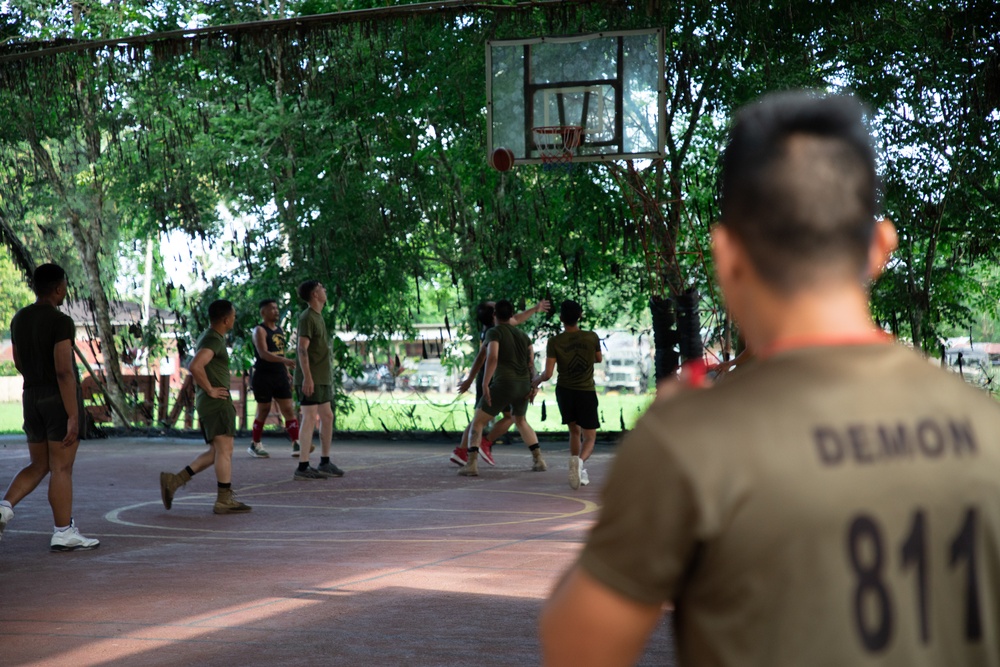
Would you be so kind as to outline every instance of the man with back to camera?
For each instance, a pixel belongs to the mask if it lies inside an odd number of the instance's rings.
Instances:
[[[560,319],[564,327],[562,332],[550,338],[547,343],[545,371],[533,380],[534,389],[551,378],[558,363],[558,375],[556,389],[556,397],[562,420],[569,430],[570,459],[569,464],[569,486],[575,490],[589,484],[589,476],[583,464],[591,456],[596,443],[596,432],[600,425],[598,408],[599,404],[594,379],[594,365],[602,361],[599,336],[595,332],[580,330],[579,322],[583,312],[582,306],[574,300],[564,300],[560,308]]]
[[[469,438],[468,461],[457,473],[463,476],[478,476],[479,445],[484,427],[509,404],[514,423],[533,458],[532,471],[543,472],[547,470],[547,465],[542,457],[538,437],[525,418],[535,372],[532,346],[529,337],[510,323],[514,315],[512,302],[503,299],[495,304],[495,326],[486,332],[485,341],[487,349],[482,388],[483,394],[476,406]]]
[[[14,365],[23,378],[22,406],[30,463],[14,476],[0,504],[0,536],[14,514],[13,507],[34,490],[46,476],[50,476],[48,495],[55,526],[49,547],[54,551],[90,550],[99,547],[99,540],[80,535],[72,517],[73,499],[72,472],[79,445],[80,416],[78,396],[79,386],[73,348],[75,325],[71,318],[57,309],[66,299],[68,285],[65,271],[56,264],[44,264],[34,269],[32,287],[37,301],[14,314],[10,327]]]
[[[330,461],[333,426],[332,402],[333,398],[332,363],[329,338],[322,312],[327,302],[326,288],[318,281],[310,280],[299,284],[298,295],[307,305],[298,317],[296,367],[294,380],[303,414],[300,445],[299,464],[292,478],[298,482],[344,476],[344,471]],[[313,468],[310,464],[313,434],[318,421],[320,428],[321,456],[319,465]]]
[[[633,665],[668,603],[673,603],[677,653],[680,666],[875,665],[897,667],[1000,665],[1000,409],[994,399],[890,340],[871,320],[866,282],[879,274],[897,241],[891,222],[878,218],[878,185],[872,141],[864,122],[865,108],[853,98],[796,92],[768,96],[738,112],[722,162],[720,223],[713,231],[713,257],[727,305],[757,359],[708,390],[684,392],[652,406],[621,445],[605,490],[600,517],[579,559],[553,593],[540,621],[545,665]]]
[[[252,508],[236,499],[231,483],[232,457],[235,436],[236,412],[230,393],[229,355],[225,337],[235,327],[236,311],[231,301],[219,299],[209,304],[208,311],[210,325],[199,338],[196,345],[196,354],[188,366],[196,386],[195,405],[201,430],[208,448],[178,473],[160,472],[161,499],[166,510],[170,510],[177,490],[186,484],[197,473],[214,466],[217,482],[217,498],[213,507],[214,514],[232,514],[249,512]]]
[[[475,382],[476,396],[476,405],[480,402],[482,395],[482,383],[486,358],[487,346],[485,339],[487,331],[495,326],[494,311],[495,301],[485,301],[477,305],[476,318],[480,326],[479,338],[481,345],[467,378],[460,382],[457,388],[459,394],[465,393]],[[509,406],[502,411],[503,417],[494,423],[489,433],[482,436],[479,448],[479,456],[491,466],[496,464],[491,453],[494,442],[504,436],[514,423]],[[460,466],[468,464],[468,442],[472,429],[472,422],[463,432],[460,443],[453,451],[450,461]],[[531,308],[516,314],[508,322],[515,326],[521,324],[534,314],[547,311],[551,305],[548,299],[542,299]]]
[[[264,299],[259,303],[261,322],[251,331],[256,359],[253,371],[252,388],[257,407],[252,429],[252,441],[248,449],[250,456],[256,458],[270,458],[261,441],[264,427],[271,410],[272,401],[276,401],[284,419],[286,431],[293,443],[293,456],[297,455],[299,426],[294,408],[289,370],[295,368],[297,362],[285,356],[286,337],[278,322],[280,312],[275,299]]]

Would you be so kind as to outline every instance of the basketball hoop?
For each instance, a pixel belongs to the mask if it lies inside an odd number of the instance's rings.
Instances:
[[[562,167],[568,170],[572,168],[573,158],[582,140],[583,130],[582,126],[545,126],[533,128],[533,136],[536,149],[546,169]]]

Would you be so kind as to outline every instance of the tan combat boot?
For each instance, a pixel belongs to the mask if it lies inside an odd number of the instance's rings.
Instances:
[[[537,472],[543,472],[547,470],[547,465],[542,457],[540,448],[531,450],[533,461],[532,471]]]
[[[167,510],[171,509],[173,497],[176,491],[187,483],[192,478],[186,469],[177,474],[166,472],[161,472],[160,476],[161,498],[164,506]]]
[[[219,514],[242,513],[249,512],[252,508],[236,499],[233,491],[230,487],[229,489],[218,489],[218,496],[213,509],[214,513]]]
[[[468,462],[463,467],[459,469],[458,474],[462,476],[478,476],[478,459],[479,451],[468,451]]]

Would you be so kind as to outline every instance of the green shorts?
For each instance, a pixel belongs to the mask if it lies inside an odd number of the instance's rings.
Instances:
[[[319,405],[332,402],[333,394],[331,385],[314,385],[314,391],[311,395],[307,396],[303,394],[301,385],[297,385],[295,389],[297,397],[301,406]]]
[[[232,401],[221,399],[206,399],[196,408],[202,433],[206,443],[210,443],[218,436],[235,436],[236,414],[235,406]]]
[[[531,389],[531,379],[517,380],[494,380],[489,385],[491,403],[487,406],[483,397],[475,406],[491,416],[495,416],[504,411],[510,406],[513,417],[526,415],[528,403],[528,395]]]

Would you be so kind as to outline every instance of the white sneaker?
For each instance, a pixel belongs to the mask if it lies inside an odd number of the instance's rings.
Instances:
[[[14,516],[13,510],[5,505],[0,505],[0,538],[2,538],[2,534],[6,526]]]
[[[578,489],[581,483],[581,459],[577,456],[571,456],[569,462],[569,484],[570,488],[575,490]]]
[[[91,538],[87,538],[80,534],[74,523],[71,519],[70,527],[65,530],[59,530],[55,531],[50,543],[50,547],[52,551],[66,551],[87,550],[96,548],[100,545],[99,540]]]
[[[264,448],[262,444],[257,442],[253,442],[248,448],[247,451],[250,456],[254,458],[270,458],[269,452]]]
[[[590,481],[589,476],[586,470],[583,466],[581,460],[580,471],[580,485],[583,486],[589,485]]]

